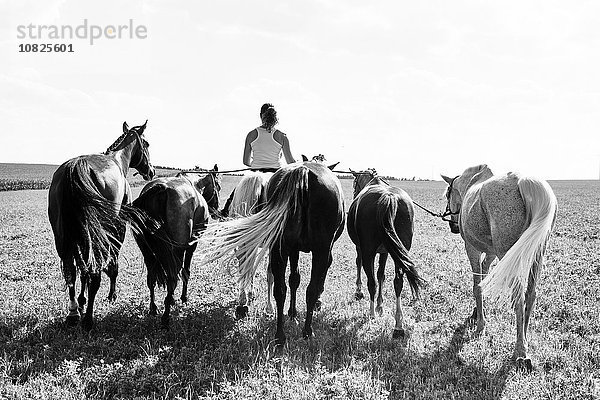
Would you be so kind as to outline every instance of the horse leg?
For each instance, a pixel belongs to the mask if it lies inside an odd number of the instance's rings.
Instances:
[[[361,277],[362,265],[362,261],[359,247],[357,245],[356,247],[357,256],[356,259],[356,286],[355,299],[357,300],[361,300],[364,298],[364,294],[362,292],[362,282]]]
[[[370,298],[370,308],[369,314],[371,318],[375,318],[375,301],[374,303],[376,292],[376,282],[374,274],[374,264],[375,252],[369,252],[367,253],[363,253],[362,261],[364,270],[367,278],[367,287],[369,292]]]
[[[379,316],[383,316],[383,285],[385,278],[385,267],[388,256],[388,253],[379,253],[379,266],[377,274],[378,286],[378,290],[376,311]]]
[[[188,283],[190,275],[190,270],[191,262],[193,254],[197,247],[197,243],[194,243],[192,246],[188,247],[185,251],[183,268],[182,277],[182,289],[181,300],[183,304],[187,303],[188,299],[187,293],[188,289]]]
[[[90,331],[93,326],[93,307],[96,295],[99,289],[101,280],[101,273],[95,274],[89,274],[88,277],[89,281],[88,282],[88,294],[89,298],[85,315],[82,321],[82,328],[86,331]]]
[[[236,318],[240,319],[246,317],[248,312],[249,296],[247,291],[245,287],[240,286],[239,294],[238,305],[235,312]],[[250,285],[251,287],[253,284],[253,280],[252,278]]]
[[[312,261],[311,278],[306,293],[306,300],[307,308],[305,324],[303,330],[303,337],[307,339],[313,336],[312,323],[313,313],[318,300],[324,289],[324,284],[328,269],[332,262],[332,257],[330,249],[312,250]]]
[[[481,253],[472,246],[466,243],[465,245],[468,257],[472,268],[473,276],[473,293],[476,305],[474,312],[471,318],[476,315],[477,324],[476,335],[481,335],[484,331],[486,322],[483,307],[482,289],[479,285],[482,280],[482,276]]]
[[[517,317],[517,341],[515,347],[515,353],[514,355],[516,363],[518,369],[528,372],[533,371],[533,365],[531,360],[527,354],[528,343],[527,334],[531,315],[535,306],[536,294],[536,283],[540,265],[543,265],[543,261],[541,257],[535,261],[530,272],[529,277],[528,284],[525,295],[524,314],[522,317],[522,327],[520,326],[519,311],[522,313],[522,308],[516,309]],[[517,302],[517,307],[519,306],[519,302]]]
[[[238,306],[236,307],[235,314],[237,319],[245,318],[248,314],[250,304],[253,298],[253,284],[254,276],[250,280],[249,286],[247,287],[240,286],[240,289],[238,302]],[[258,249],[254,250],[254,254],[258,253]]]
[[[88,274],[86,273],[81,273],[80,276],[80,282],[81,284],[80,293],[78,297],[79,311],[82,315],[83,313],[83,308],[87,300],[85,296],[85,292],[88,282]]]
[[[272,315],[274,312],[272,303],[273,293],[274,279],[270,263],[268,263],[267,272],[267,299],[266,308],[265,310],[267,314]]]
[[[404,273],[401,265],[395,262],[394,292],[395,290],[396,301],[395,326],[393,334],[393,339],[403,339],[405,336],[405,332],[403,322],[403,313],[401,299],[401,293],[403,289],[404,279]]]
[[[299,251],[291,251],[289,255],[290,265],[289,287],[290,289],[290,305],[288,313],[289,318],[294,322],[297,318],[296,300],[297,294],[297,290],[300,283],[300,274],[298,269]]]
[[[284,346],[286,339],[285,333],[283,328],[284,324],[284,306],[286,295],[285,273],[287,265],[287,254],[283,254],[281,249],[277,246],[275,246],[270,250],[269,264],[273,275],[274,285],[273,294],[275,299],[277,312],[277,325],[275,339],[278,346]]]
[[[515,303],[516,325],[516,340],[513,358],[515,359],[517,368],[521,369],[532,370],[531,360],[527,356],[527,342],[525,337],[524,322],[524,303],[523,299],[519,297]]]
[[[72,326],[76,325],[79,321],[80,317],[80,311],[78,303],[75,298],[76,268],[73,259],[66,259],[62,260],[63,266],[63,274],[67,283],[68,287],[69,297],[69,305],[68,309],[69,311],[67,316],[66,321],[68,325]]]
[[[147,285],[149,289],[150,294],[149,315],[153,315],[153,316],[157,315],[157,307],[155,303],[155,292],[156,278],[154,272],[151,272],[149,268],[147,274]]]
[[[107,266],[106,273],[109,278],[110,282],[109,292],[108,297],[109,302],[113,302],[116,301],[116,282],[118,274],[118,259],[121,248],[125,238],[126,229],[126,225],[124,224],[119,227],[116,235],[119,240],[116,246],[116,250],[112,256]]]
[[[161,325],[163,329],[169,329],[170,313],[171,306],[175,304],[174,295],[175,290],[177,285],[177,279],[170,276],[167,280],[167,294],[165,298],[164,303],[165,308],[163,314],[161,318]]]

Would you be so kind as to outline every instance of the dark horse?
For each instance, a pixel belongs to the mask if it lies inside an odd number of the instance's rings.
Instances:
[[[56,248],[62,264],[62,272],[69,290],[69,313],[66,321],[71,324],[77,323],[86,300],[84,293],[87,284],[89,298],[86,312],[81,325],[86,331],[93,327],[93,303],[100,285],[102,269],[106,272],[110,279],[109,301],[115,300],[115,284],[118,271],[118,255],[124,239],[127,221],[138,227],[141,215],[128,205],[131,200],[131,190],[126,177],[130,167],[135,168],[147,181],[154,176],[154,170],[149,161],[148,144],[143,135],[147,121],[144,125],[129,128],[126,121],[123,125],[123,134],[102,154],[80,156],[69,160],[60,166],[54,174],[49,191],[48,213],[55,239]],[[81,277],[81,293],[75,301],[75,285],[78,266]]]
[[[339,180],[324,164],[317,162],[305,162],[288,165],[277,171],[270,180],[267,189],[267,203],[261,211],[248,217],[228,221],[208,228],[205,236],[208,240],[208,256],[203,260],[204,264],[222,257],[227,265],[236,265],[235,259],[240,261],[237,267],[239,282],[244,289],[249,286],[257,268],[269,249],[269,265],[274,277],[274,295],[277,307],[277,323],[276,340],[279,345],[284,344],[286,339],[283,328],[284,306],[286,294],[285,273],[289,258],[291,271],[289,279],[291,298],[288,314],[291,319],[297,318],[296,301],[296,294],[300,279],[298,268],[299,252],[312,252],[312,266],[311,277],[306,294],[307,308],[303,336],[307,338],[312,336],[312,317],[317,302],[324,289],[325,278],[332,261],[332,246],[344,229],[345,213],[342,190]]]
[[[373,168],[367,171],[354,172],[354,199],[349,210],[347,223],[349,236],[356,246],[357,289],[355,295],[357,299],[363,298],[361,287],[361,264],[367,276],[370,299],[370,315],[375,318],[375,310],[381,316],[383,312],[383,302],[382,289],[385,276],[385,265],[389,253],[394,261],[395,267],[394,287],[396,298],[396,324],[392,338],[401,338],[405,336],[401,300],[404,273],[407,278],[414,296],[417,297],[423,282],[408,252],[411,247],[413,232],[413,219],[414,213],[412,200],[404,190],[388,185],[379,177]],[[377,274],[377,280],[379,284],[379,292],[377,298],[377,307],[375,308],[376,283],[374,275],[374,260],[377,253],[379,254],[379,268]]]
[[[167,287],[167,295],[164,300],[165,308],[161,321],[164,328],[168,328],[170,308],[174,303],[173,295],[181,273],[183,284],[181,299],[182,303],[187,303],[187,289],[190,272],[190,264],[200,234],[208,225],[209,215],[214,216],[218,209],[219,204],[220,178],[217,174],[218,168],[216,164],[203,178],[197,173],[180,173],[176,177],[158,178],[148,183],[142,190],[138,198],[133,202],[134,206],[142,210],[159,224],[158,229],[154,227],[142,227],[141,232],[134,232],[134,236],[143,255],[147,270],[147,284],[150,291],[150,315],[157,315],[157,307],[155,302],[154,289],[157,282],[162,287]]]

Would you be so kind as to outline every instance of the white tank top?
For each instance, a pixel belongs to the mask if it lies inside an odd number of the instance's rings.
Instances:
[[[251,142],[252,155],[251,168],[280,168],[283,164],[281,159],[282,149],[282,145],[275,140],[273,136],[273,133],[259,126],[256,130],[258,134],[256,139]]]

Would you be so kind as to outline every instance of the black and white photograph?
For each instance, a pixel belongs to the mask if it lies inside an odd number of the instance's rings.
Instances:
[[[0,399],[600,399],[600,3],[593,1],[486,1],[226,0],[220,1],[0,0]]]

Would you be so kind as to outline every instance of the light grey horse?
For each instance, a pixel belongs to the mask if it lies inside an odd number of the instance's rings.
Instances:
[[[517,337],[513,356],[518,367],[530,371],[533,365],[527,354],[527,332],[536,297],[536,282],[541,268],[548,238],[554,224],[557,206],[556,197],[547,182],[513,173],[497,176],[484,164],[466,169],[461,175],[454,178],[442,177],[449,184],[446,194],[448,202],[446,214],[451,216],[449,222],[452,233],[460,233],[464,240],[467,253],[473,272],[473,290],[476,306],[471,318],[477,320],[477,334],[485,330],[485,314],[481,295],[488,295],[492,301],[510,302],[516,313]],[[488,276],[488,271],[492,262],[496,257],[500,260]]]

